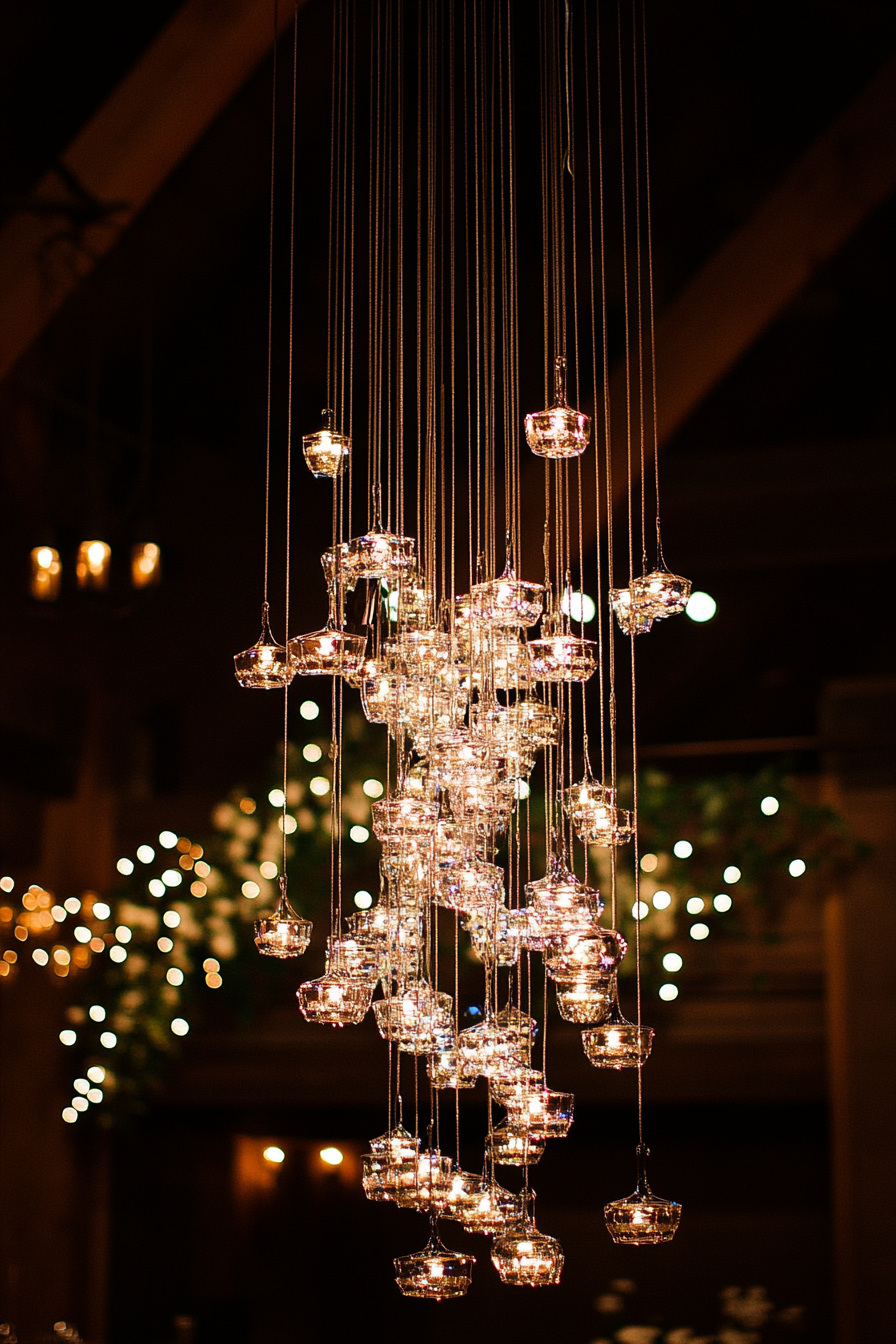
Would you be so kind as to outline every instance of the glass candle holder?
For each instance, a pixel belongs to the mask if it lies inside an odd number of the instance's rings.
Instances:
[[[507,1105],[509,1101],[519,1100],[540,1092],[544,1086],[544,1075],[541,1070],[524,1068],[517,1075],[510,1079],[490,1079],[489,1090],[492,1097],[498,1104]]]
[[[358,674],[364,662],[366,646],[366,636],[350,634],[337,628],[331,623],[322,629],[289,639],[288,649],[297,675],[332,675],[348,677]]]
[[[496,1164],[519,1167],[536,1165],[544,1152],[546,1139],[531,1137],[527,1131],[513,1128],[507,1120],[494,1127],[486,1145],[487,1156]]]
[[[391,1183],[393,1198],[399,1207],[425,1212],[432,1212],[443,1204],[448,1196],[452,1174],[452,1160],[435,1149],[424,1149],[414,1159],[394,1165]]]
[[[605,1021],[611,1009],[615,996],[615,987],[611,976],[604,980],[556,980],[556,1003],[561,1017],[568,1021],[580,1024],[598,1024]]]
[[[535,680],[551,682],[583,682],[591,677],[597,666],[597,642],[564,633],[557,633],[529,642],[530,667]]]
[[[334,479],[342,475],[350,455],[351,441],[349,437],[333,430],[334,415],[332,410],[327,409],[322,412],[323,424],[321,430],[303,437],[303,451],[306,463],[315,477]]]
[[[608,930],[596,925],[585,933],[562,934],[552,938],[545,950],[545,963],[549,976],[557,980],[603,980],[617,969],[627,953],[627,941],[615,930]]]
[[[572,1093],[556,1092],[546,1087],[523,1096],[511,1097],[504,1103],[508,1113],[508,1122],[511,1128],[521,1129],[525,1128],[532,1138],[541,1139],[564,1137],[568,1132],[573,1121],[574,1097]]]
[[[495,1238],[492,1250],[492,1261],[503,1283],[514,1286],[549,1286],[559,1283],[564,1261],[562,1248],[557,1240],[539,1232],[528,1209],[518,1225]],[[531,1194],[525,1204],[531,1205]]]
[[[627,843],[632,839],[634,832],[631,813],[616,806],[616,790],[590,780],[584,780],[563,792],[563,809],[572,822],[578,838],[587,844],[593,844],[604,847],[618,846]]]
[[[470,611],[473,619],[483,621],[493,628],[528,628],[536,624],[542,613],[544,597],[544,585],[519,580],[509,563],[503,574],[497,579],[475,585],[470,592]]]
[[[646,1174],[646,1160],[650,1151],[640,1144],[638,1150],[638,1181],[633,1195],[607,1204],[604,1210],[606,1224],[613,1242],[624,1245],[654,1245],[671,1241],[680,1224],[681,1204],[654,1195],[650,1188]]]
[[[480,1186],[481,1178],[478,1174],[464,1170],[454,1163],[448,1187],[443,1196],[439,1212],[441,1217],[448,1220],[462,1222],[471,1203]]]
[[[650,1054],[655,1033],[652,1028],[631,1023],[622,1016],[618,1003],[616,997],[605,1022],[582,1032],[582,1037],[585,1054],[593,1066],[600,1068],[636,1068],[642,1066]]]
[[[445,908],[469,914],[487,914],[503,901],[504,891],[504,870],[499,866],[476,859],[468,853],[461,863],[448,862],[440,864],[437,872],[433,895],[437,903]]]
[[[250,648],[234,656],[235,675],[239,685],[244,688],[267,689],[281,689],[292,681],[295,671],[295,667],[288,655],[285,647],[278,644],[272,636],[269,619],[269,604],[264,602],[261,633],[257,642]]]
[[[435,991],[427,982],[421,980],[408,985],[400,992],[374,1004],[374,1014],[380,1035],[394,1044],[402,1051],[417,1054],[428,1054],[442,1041],[452,1025],[452,1000],[450,995]]]
[[[548,938],[565,934],[586,933],[595,925],[602,905],[598,891],[584,886],[562,860],[554,854],[549,854],[548,871],[544,878],[526,884],[525,892],[528,905],[536,915],[541,936]]]
[[[382,529],[375,523],[370,532],[350,540],[339,547],[338,565],[343,573],[346,586],[354,586],[360,579],[379,579],[394,583],[413,568],[415,543],[412,537],[399,536]]]
[[[612,610],[623,633],[629,635],[649,632],[657,615],[656,605],[648,594],[638,591],[633,587],[613,588],[609,590],[608,599]]]
[[[328,974],[374,983],[384,969],[382,953],[365,940],[331,936],[327,938],[326,969]]]
[[[429,1241],[423,1250],[414,1254],[395,1258],[393,1262],[398,1286],[404,1296],[425,1298],[433,1300],[445,1300],[463,1296],[470,1286],[473,1266],[476,1258],[447,1250],[439,1238],[434,1223]]]
[[[495,1236],[521,1221],[524,1209],[522,1196],[508,1190],[484,1174],[476,1190],[468,1201],[460,1221],[466,1232]]]
[[[374,983],[334,974],[328,973],[319,979],[303,983],[296,992],[302,1014],[310,1022],[338,1027],[360,1023],[371,1006]]]
[[[478,1076],[460,1056],[454,1047],[445,1051],[431,1054],[427,1063],[427,1075],[435,1088],[456,1090],[475,1087]]]
[[[261,954],[281,959],[293,958],[303,954],[309,945],[312,929],[312,922],[299,916],[287,899],[287,877],[283,874],[279,879],[280,894],[277,907],[273,914],[259,919],[255,922],[255,944]]]
[[[439,805],[423,797],[405,796],[400,795],[373,803],[372,810],[374,834],[382,841],[388,839],[429,840],[435,830],[439,815]]]
[[[652,604],[656,620],[684,612],[691,594],[692,584],[688,579],[673,574],[665,569],[656,569],[650,573],[632,581],[630,586],[635,600]]]
[[[525,433],[527,442],[533,453],[544,458],[563,459],[579,456],[586,448],[590,438],[590,417],[569,407],[566,400],[566,382],[567,364],[564,356],[556,356],[554,363],[554,405],[543,411],[529,414],[525,418]]]

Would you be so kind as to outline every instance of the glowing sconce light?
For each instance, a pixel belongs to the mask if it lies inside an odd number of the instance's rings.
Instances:
[[[108,585],[111,556],[111,549],[107,543],[97,540],[83,541],[78,548],[76,566],[76,577],[78,588],[85,590],[105,590]]]
[[[329,1166],[334,1167],[338,1166],[344,1161],[344,1155],[341,1150],[334,1146],[329,1146],[320,1150],[319,1156],[322,1162]]]
[[[48,546],[42,546],[31,549],[30,595],[40,601],[55,601],[59,596],[62,570],[58,550]]]
[[[276,1145],[269,1145],[263,1150],[262,1157],[269,1164],[277,1166],[281,1164],[285,1161],[286,1153],[282,1148]]]
[[[155,542],[136,543],[132,548],[131,557],[131,570],[132,584],[135,589],[144,589],[158,584],[161,576],[161,555],[160,548]]]

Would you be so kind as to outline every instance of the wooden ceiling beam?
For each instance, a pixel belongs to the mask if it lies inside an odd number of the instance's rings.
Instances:
[[[104,256],[258,66],[274,42],[274,0],[188,0],[33,190],[27,208],[20,209],[0,232],[0,379],[5,377],[74,290]],[[289,27],[296,9],[286,0],[278,8],[279,31]]]

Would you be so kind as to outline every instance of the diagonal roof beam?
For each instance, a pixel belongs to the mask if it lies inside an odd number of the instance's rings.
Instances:
[[[274,40],[274,0],[188,0],[64,152],[56,166],[36,185],[27,209],[18,211],[0,232],[0,379],[4,378],[73,291],[117,240],[261,62]],[[277,26],[284,31],[302,0],[280,3]],[[66,234],[66,219],[79,225]]]
[[[834,257],[850,236],[896,188],[896,60],[891,59],[819,138],[751,217],[729,238],[657,320],[656,332],[659,447],[663,446],[713,388],[723,378],[816,271]],[[537,575],[541,569],[543,466],[533,458],[524,467],[523,541],[527,575]],[[614,496],[617,503],[626,496],[627,473],[625,369],[618,366],[611,374],[610,390]],[[585,490],[583,550],[586,555],[597,543],[593,469],[583,471]]]

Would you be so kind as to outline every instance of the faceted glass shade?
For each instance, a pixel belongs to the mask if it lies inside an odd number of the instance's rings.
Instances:
[[[383,954],[366,941],[349,938],[331,937],[327,938],[326,973],[373,983],[385,968]]]
[[[655,610],[655,617],[659,619],[683,612],[691,595],[692,584],[690,580],[673,574],[665,569],[658,569],[646,575],[632,581],[631,587],[637,599],[644,598],[651,602]]]
[[[421,797],[398,796],[374,803],[372,808],[374,833],[380,841],[388,839],[427,840],[434,833],[439,813],[439,805]]]
[[[503,898],[504,870],[498,866],[478,860],[468,854],[464,862],[439,866],[434,893],[434,897],[438,904],[446,908],[472,914],[481,913],[487,916]]]
[[[595,925],[601,904],[599,894],[596,890],[584,886],[556,855],[550,854],[548,864],[548,872],[542,879],[526,884],[525,891],[528,904],[536,918],[538,930],[542,937],[549,938],[567,933],[574,934],[587,932]]]
[[[269,607],[266,602],[263,607],[262,629],[258,641],[250,648],[234,656],[235,675],[239,685],[245,688],[268,689],[279,689],[289,684],[294,676],[295,668],[284,647],[276,642],[271,633],[269,619]]]
[[[427,1075],[435,1088],[456,1090],[474,1088],[479,1075],[469,1067],[468,1063],[459,1056],[455,1048],[442,1052],[430,1055],[427,1065]]]
[[[296,637],[289,641],[289,652],[298,675],[325,675],[352,676],[359,672],[364,660],[366,641],[364,636],[350,634],[329,625],[320,630]]]
[[[558,1241],[537,1231],[533,1219],[527,1216],[515,1227],[495,1238],[492,1251],[492,1262],[504,1283],[514,1286],[551,1286],[559,1283],[565,1256]]]
[[[474,586],[470,595],[472,617],[489,623],[492,628],[527,628],[536,624],[542,614],[544,585],[517,580],[514,570],[508,566],[500,578]]]
[[[338,1027],[360,1023],[370,1008],[374,984],[341,975],[328,973],[319,979],[303,983],[296,992],[302,1014],[310,1022]]]
[[[531,1137],[527,1131],[514,1129],[505,1121],[493,1128],[490,1140],[487,1143],[487,1154],[497,1165],[522,1166],[535,1165],[540,1159],[544,1151],[546,1139]]]
[[[495,1181],[483,1176],[478,1188],[469,1200],[460,1220],[465,1231],[489,1235],[501,1233],[508,1226],[519,1222],[523,1212],[523,1202],[520,1195],[512,1193]]]
[[[400,1207],[426,1212],[439,1208],[448,1196],[452,1172],[452,1160],[435,1149],[422,1150],[414,1159],[394,1165],[390,1187],[395,1201]]]
[[[618,589],[610,588],[609,593],[609,601],[620,628],[627,635],[637,634],[649,632],[657,614],[655,605],[648,595],[634,591],[629,587]]]
[[[528,445],[535,454],[546,458],[563,459],[579,456],[587,446],[590,438],[590,417],[568,407],[566,401],[566,359],[559,355],[555,360],[555,404],[547,410],[526,415],[525,432]]]
[[[559,981],[602,980],[616,970],[628,951],[626,940],[616,931],[595,926],[585,934],[573,933],[552,938],[545,952],[545,964],[551,977]]]
[[[616,790],[590,780],[584,780],[563,792],[563,809],[572,822],[578,837],[584,843],[607,847],[622,845],[629,842],[634,834],[631,813],[616,806]]]
[[[321,430],[303,437],[303,450],[306,463],[314,476],[320,478],[336,478],[342,475],[349,457],[351,448],[351,439],[347,436],[336,432],[330,427],[326,427]]]
[[[490,1096],[501,1105],[507,1105],[509,1101],[524,1099],[541,1091],[544,1086],[544,1074],[540,1069],[523,1068],[511,1079],[491,1079],[489,1086]]]
[[[395,1258],[393,1262],[398,1286],[404,1296],[443,1300],[463,1296],[470,1286],[474,1257],[448,1251],[438,1237],[434,1226],[429,1241],[423,1250],[415,1254]]]
[[[646,1159],[650,1152],[642,1145],[638,1149],[638,1162],[639,1174],[636,1188],[631,1196],[607,1204],[604,1211],[607,1228],[614,1242],[625,1245],[653,1245],[671,1241],[679,1225],[681,1214],[681,1204],[655,1196],[651,1190],[646,1175]]]
[[[483,961],[502,967],[516,965],[525,942],[527,927],[526,912],[518,910],[508,910],[502,905],[496,908],[494,912],[469,916],[464,922],[464,928],[468,931],[473,947]]]
[[[312,922],[299,916],[289,903],[286,893],[286,876],[279,878],[280,895],[277,907],[272,915],[260,918],[255,923],[255,942],[258,950],[264,955],[285,959],[301,956],[308,947],[312,931]]]
[[[595,641],[588,640],[569,634],[558,633],[529,642],[530,665],[534,679],[549,682],[581,682],[590,678],[597,666],[597,645]]]
[[[400,1051],[418,1054],[427,1054],[438,1048],[439,1044],[452,1029],[452,1000],[450,995],[438,992],[423,980],[407,986],[402,992],[374,1004],[374,1013],[380,1035],[397,1045]]]
[[[420,1143],[419,1138],[413,1137],[402,1126],[398,1126],[370,1142],[371,1152],[362,1156],[362,1185],[366,1196],[373,1201],[394,1201],[394,1171],[404,1163],[416,1161]]]
[[[544,1088],[536,1092],[517,1098],[510,1098],[504,1103],[508,1113],[508,1124],[515,1129],[526,1129],[530,1136],[537,1139],[564,1137],[568,1132],[573,1120],[574,1098],[572,1093],[557,1092]]]
[[[590,1063],[595,1067],[619,1069],[623,1068],[640,1067],[649,1057],[655,1032],[651,1027],[637,1025],[627,1021],[620,1012],[617,999],[604,1023],[582,1032],[584,1049]]]
[[[375,526],[370,532],[344,543],[338,548],[338,561],[345,586],[352,587],[361,579],[383,579],[394,582],[411,569],[414,562],[414,540],[410,537],[398,536]]]
[[[593,982],[588,980],[556,981],[556,1001],[559,1013],[565,1020],[576,1023],[597,1024],[605,1020],[611,1009],[615,994],[615,986],[611,976],[606,979]]]

